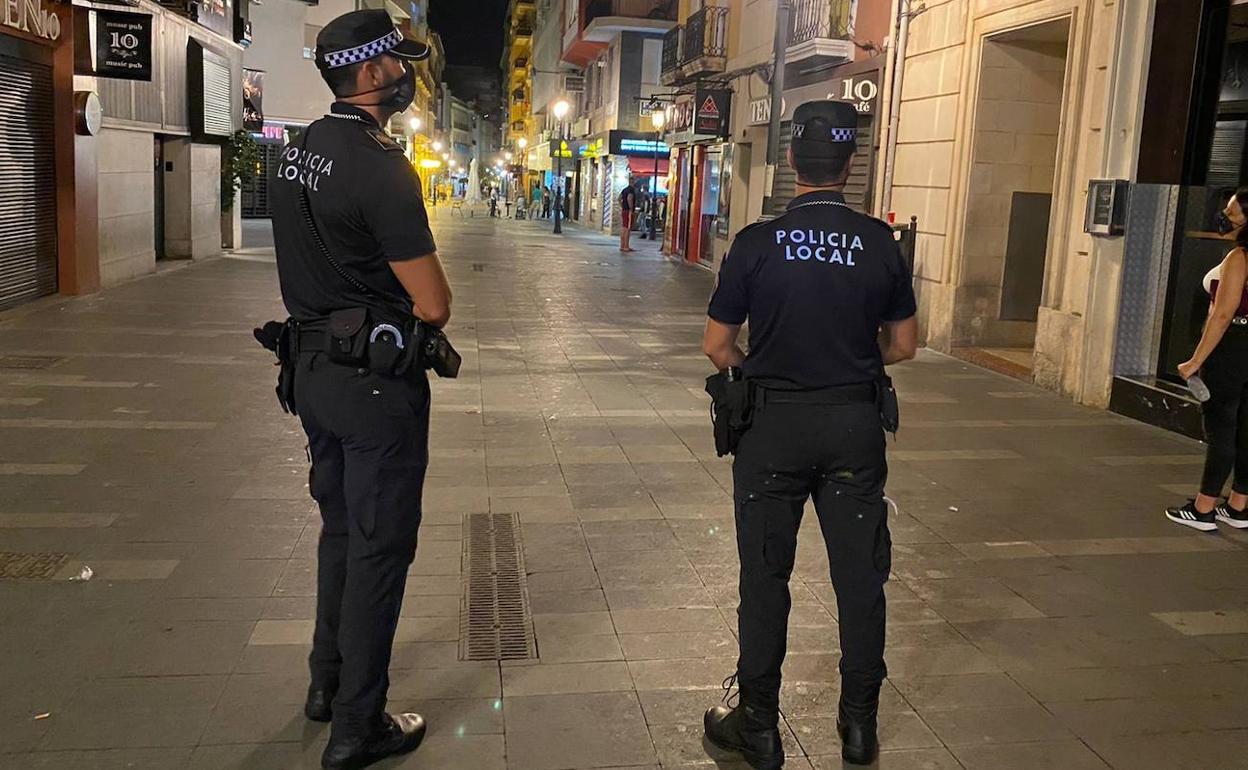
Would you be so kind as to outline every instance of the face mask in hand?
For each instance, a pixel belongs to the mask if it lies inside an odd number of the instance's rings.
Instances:
[[[1225,212],[1219,212],[1216,221],[1217,232],[1222,235],[1228,235],[1241,227],[1235,223],[1227,216]]]

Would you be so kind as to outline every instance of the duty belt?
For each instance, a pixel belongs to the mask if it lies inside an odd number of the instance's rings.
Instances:
[[[1242,316],[1234,316],[1231,321],[1232,325],[1241,326],[1248,326],[1248,317]]]
[[[773,389],[761,386],[756,391],[756,405],[780,403],[815,405],[841,405],[855,403],[868,403],[877,401],[878,390],[875,383],[860,383],[851,385],[832,387],[814,390],[794,391]]]

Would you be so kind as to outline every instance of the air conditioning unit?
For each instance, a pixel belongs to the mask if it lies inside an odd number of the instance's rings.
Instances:
[[[583,93],[585,90],[585,79],[583,75],[565,75],[563,79],[563,91],[569,93]]]

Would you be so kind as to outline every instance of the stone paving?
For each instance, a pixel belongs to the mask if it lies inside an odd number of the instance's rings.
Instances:
[[[432,732],[417,754],[379,767],[480,770],[745,767],[703,748],[699,718],[734,667],[735,562],[728,463],[714,457],[701,387],[709,366],[698,351],[710,274],[661,259],[649,245],[625,258],[607,238],[573,229],[555,240],[542,223],[450,218],[441,212],[435,226],[457,297],[451,334],[466,359],[462,379],[435,385],[432,458],[420,548],[409,582],[392,670],[392,706],[426,713]],[[0,368],[0,551],[66,553],[56,580],[0,580],[0,769],[314,768],[327,730],[300,715],[313,604],[317,517],[305,489],[307,467],[298,423],[275,408],[269,359],[249,338],[253,324],[281,314],[271,253],[261,246],[230,258],[172,268],[90,298],[41,302],[0,316],[0,356],[53,355],[46,369]],[[1228,531],[1206,536],[1166,523],[1160,509],[1193,487],[1202,454],[1197,444],[933,354],[896,369],[905,424],[891,451],[895,576],[890,584],[889,679],[882,701],[883,767],[898,770],[965,768],[1233,768],[1248,756],[1248,538]],[[520,514],[539,660],[501,664],[457,660],[463,514],[488,511]],[[788,767],[807,770],[841,767],[835,730],[837,615],[817,528],[809,515],[802,533],[783,704]],[[95,570],[91,581],[70,581],[85,564]]]

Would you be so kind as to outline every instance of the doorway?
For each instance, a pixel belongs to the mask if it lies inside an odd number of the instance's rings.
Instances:
[[[963,258],[951,341],[956,355],[1016,377],[1031,379],[1038,314],[1042,301],[1050,241],[1051,210],[1055,183],[1070,34],[1069,17],[987,37],[983,44],[972,146],[972,159],[964,219]]]

